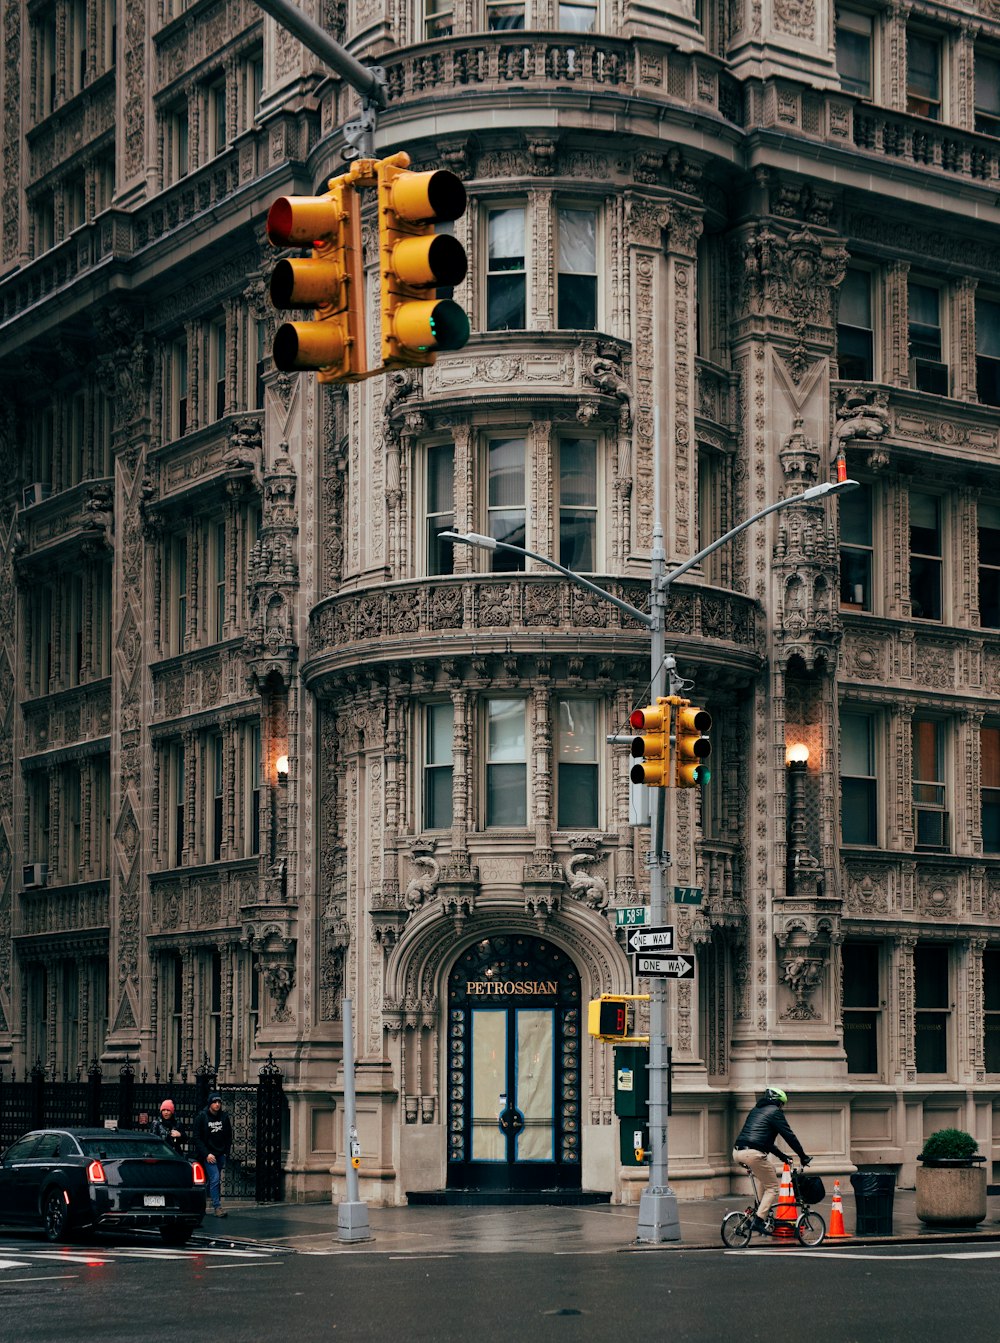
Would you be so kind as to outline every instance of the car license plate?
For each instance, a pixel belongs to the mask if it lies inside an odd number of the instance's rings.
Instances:
[[[144,1206],[153,1208],[160,1207],[165,1207],[166,1200],[164,1195],[152,1195],[148,1194],[144,1196]]]

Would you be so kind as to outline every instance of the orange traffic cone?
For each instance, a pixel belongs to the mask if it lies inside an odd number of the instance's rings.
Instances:
[[[795,1224],[798,1216],[798,1212],[791,1179],[790,1166],[786,1161],[783,1166],[778,1202],[775,1212],[775,1221],[774,1234],[775,1238],[795,1238]]]
[[[827,1239],[838,1238],[852,1238],[850,1233],[846,1232],[843,1215],[842,1199],[839,1180],[835,1180],[829,1228],[827,1232]]]

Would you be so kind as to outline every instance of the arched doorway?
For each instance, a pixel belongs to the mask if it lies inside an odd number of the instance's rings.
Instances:
[[[469,946],[451,970],[448,985],[448,1188],[500,1190],[578,1189],[581,1185],[581,1018],[579,973],[565,951],[542,939],[524,934],[494,935]]]

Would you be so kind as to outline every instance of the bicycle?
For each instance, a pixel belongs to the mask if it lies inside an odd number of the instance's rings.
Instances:
[[[824,1217],[800,1197],[798,1178],[803,1172],[802,1166],[792,1166],[791,1170],[793,1191],[795,1197],[797,1214],[794,1226],[795,1233],[800,1244],[809,1247],[815,1247],[821,1244],[826,1234],[826,1225]],[[742,1211],[731,1211],[724,1216],[721,1227],[722,1241],[729,1249],[745,1248],[751,1241],[755,1211],[760,1196],[754,1177],[748,1167],[744,1167],[750,1178],[753,1191],[753,1202]],[[767,1216],[764,1235],[775,1235],[775,1207],[771,1208]]]

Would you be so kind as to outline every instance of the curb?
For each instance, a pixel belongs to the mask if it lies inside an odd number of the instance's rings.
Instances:
[[[977,1232],[971,1231],[948,1234],[922,1233],[909,1233],[896,1236],[856,1236],[852,1234],[845,1238],[824,1239],[818,1247],[803,1247],[796,1242],[774,1246],[779,1251],[788,1248],[803,1250],[814,1248],[832,1249],[860,1247],[876,1247],[890,1245],[907,1245],[993,1243],[1000,1241],[1000,1231]],[[666,1242],[659,1244],[632,1243],[619,1249],[617,1253],[639,1253],[675,1250],[695,1250],[702,1251],[727,1249],[720,1241],[716,1242],[689,1243],[681,1241]],[[758,1237],[757,1248],[769,1243],[768,1237]],[[737,1253],[742,1252],[737,1249],[730,1252]]]

